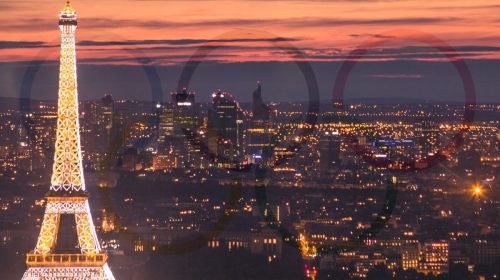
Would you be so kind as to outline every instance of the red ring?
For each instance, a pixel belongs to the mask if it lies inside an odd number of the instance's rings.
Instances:
[[[435,48],[453,64],[459,75],[462,81],[465,92],[465,106],[461,128],[454,136],[450,144],[431,156],[426,157],[423,161],[427,165],[423,166],[418,166],[416,161],[402,162],[402,169],[393,169],[391,170],[408,171],[419,170],[429,168],[434,166],[446,159],[448,155],[455,153],[458,147],[462,145],[464,141],[464,133],[468,131],[470,125],[474,120],[476,100],[476,93],[473,79],[468,67],[457,51],[452,47],[440,39],[430,34],[419,31],[407,29],[398,29],[381,34],[377,38],[365,42],[352,51],[343,63],[336,78],[333,90],[333,107],[343,107],[344,92],[347,80],[354,66],[360,59],[364,57],[369,50],[382,44],[395,39],[400,39],[419,42],[426,44]],[[366,153],[368,149],[358,144],[356,137],[352,135],[348,135],[349,146],[368,163],[380,167],[392,167],[395,161],[389,160],[381,162],[375,160]]]

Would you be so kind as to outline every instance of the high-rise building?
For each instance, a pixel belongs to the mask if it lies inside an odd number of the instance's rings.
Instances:
[[[49,109],[38,112],[29,113],[27,118],[28,124],[28,134],[31,140],[31,154],[33,165],[35,169],[49,167],[50,169],[50,160],[47,156],[53,154],[54,144],[56,138],[54,133],[50,128],[56,126],[57,113],[51,109]]]
[[[175,110],[174,104],[170,103],[163,104],[160,109],[159,116],[159,139],[160,143],[165,142],[166,138],[173,135],[174,131],[174,108]]]
[[[120,104],[114,104],[113,109],[113,119],[112,123],[113,123],[111,131],[111,141],[116,143],[120,143],[122,145],[127,145],[128,135],[129,135],[131,124],[134,122],[131,118],[132,113],[129,107],[131,105],[126,103],[122,103]]]
[[[248,140],[247,151],[246,151],[249,156],[249,160],[256,163],[261,162],[269,164],[272,162],[273,148],[274,150],[273,139],[274,130],[272,120],[272,113],[271,108],[265,104],[262,99],[262,91],[261,84],[258,82],[258,87],[253,93],[253,105],[252,116],[249,127],[247,131]]]
[[[483,240],[479,239],[474,242],[473,246],[472,255],[473,261],[475,264],[486,265],[494,265],[500,263],[500,242],[492,240]]]
[[[106,144],[106,148],[110,144],[111,138],[111,132],[113,125],[113,108],[114,102],[112,97],[110,94],[106,94],[103,98],[102,97],[98,106],[98,123],[97,121],[98,127],[102,130],[103,138]]]
[[[107,94],[99,100],[84,102],[83,106],[84,110],[82,121],[83,137],[86,141],[85,151],[102,153],[108,149],[112,139],[113,117],[113,104],[114,102],[111,95]]]
[[[82,157],[80,141],[75,43],[75,33],[77,25],[77,14],[68,0],[60,15],[59,24],[61,31],[61,47],[57,125],[53,169],[50,190],[46,197],[46,208],[35,249],[27,254],[26,261],[28,268],[22,279],[28,280],[51,279],[97,279],[101,280],[114,278],[107,264],[107,254],[102,251],[97,237],[90,210],[88,196],[83,175]],[[75,236],[69,232],[76,229],[77,233],[77,241],[66,243],[64,237]],[[79,249],[75,252],[74,243],[78,243]],[[76,227],[71,226],[72,217]],[[68,243],[67,247],[60,247]]]
[[[416,145],[418,149],[422,156],[422,157],[426,157],[430,154],[434,154],[439,151],[440,139],[440,131],[438,125],[432,120],[428,118],[425,118],[416,123],[415,127],[415,131]]]
[[[185,87],[182,91],[171,93],[171,100],[165,104],[161,105],[159,119],[159,142],[158,161],[165,169],[198,166],[200,160],[199,147],[196,143],[196,138],[191,138],[191,142],[187,139],[192,133],[196,133],[199,126],[195,104],[195,92],[188,92]]]
[[[243,116],[242,111],[237,101],[235,101],[231,94],[220,90],[212,93],[212,107],[209,111],[208,124],[208,129],[216,132],[218,146],[217,151],[210,151],[216,153],[217,153],[219,164],[225,165],[229,164],[231,165],[240,160],[243,153]]]
[[[341,162],[340,154],[341,144],[341,138],[339,132],[335,131],[326,131],[320,133],[318,148],[319,154],[320,154],[319,159],[320,160],[319,167],[320,174],[327,176],[332,171],[340,166]]]

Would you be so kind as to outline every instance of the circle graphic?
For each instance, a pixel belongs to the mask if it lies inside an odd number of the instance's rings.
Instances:
[[[456,152],[459,147],[464,143],[464,135],[474,120],[476,101],[476,93],[473,78],[465,62],[454,48],[442,40],[428,33],[420,31],[408,29],[399,29],[379,34],[380,35],[375,38],[365,42],[349,53],[349,54],[342,64],[335,81],[332,96],[332,105],[336,108],[342,108],[344,105],[344,93],[348,78],[353,68],[368,52],[384,43],[395,40],[405,40],[419,42],[433,47],[441,53],[454,67],[459,75],[462,82],[465,94],[465,100],[463,118],[459,131],[455,133],[448,145],[436,153],[427,156],[423,159],[418,161],[414,160],[403,162],[396,162],[389,159],[381,161],[372,156],[368,147],[359,144],[357,138],[353,135],[346,135],[347,141],[352,150],[363,158],[369,164],[379,167],[386,167],[392,170],[405,172],[430,168],[447,159],[448,156]]]
[[[205,43],[196,50],[184,67],[180,76],[177,87],[178,92],[183,90],[189,88],[190,82],[198,67],[213,51],[223,46],[222,43],[229,42],[234,38],[248,37],[249,42],[256,36],[269,42],[278,49],[285,51],[290,55],[299,57],[301,61],[296,61],[297,65],[304,77],[306,81],[309,97],[309,102],[308,111],[306,119],[307,126],[300,132],[301,142],[289,143],[287,150],[296,152],[305,144],[309,135],[314,131],[319,109],[319,89],[317,81],[311,66],[306,60],[305,55],[285,39],[265,31],[250,29],[240,29],[224,33]],[[162,253],[171,254],[187,253],[196,249],[206,246],[207,242],[218,236],[223,230],[234,214],[234,212],[230,211],[223,214],[214,224],[213,229],[193,240],[178,244],[164,245],[159,248],[158,252]],[[200,135],[195,131],[187,129],[183,129],[185,137],[194,145],[199,145],[200,153],[207,159],[211,161],[227,161],[228,159],[223,156],[218,155],[207,146],[204,142],[199,140]],[[240,179],[235,179],[235,184],[231,185],[230,199],[227,206],[237,205],[237,201],[240,199],[241,189]],[[233,171],[237,174],[252,172],[256,167],[249,164],[243,164],[240,162],[235,162],[238,168],[224,168],[229,171]],[[275,162],[274,166],[285,162],[281,160],[280,162]]]

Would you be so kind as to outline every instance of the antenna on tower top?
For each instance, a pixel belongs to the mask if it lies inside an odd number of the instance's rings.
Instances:
[[[66,0],[66,2],[65,6],[62,11],[63,14],[74,14],[75,12],[74,8],[72,7],[71,2],[70,0]]]

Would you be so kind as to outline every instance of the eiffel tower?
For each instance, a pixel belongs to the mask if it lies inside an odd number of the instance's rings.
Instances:
[[[101,251],[91,216],[88,198],[88,194],[85,189],[82,164],[79,129],[75,39],[75,33],[77,26],[77,14],[68,0],[59,17],[59,25],[61,32],[61,43],[58,106],[57,130],[51,187],[46,197],[47,204],[39,236],[35,249],[26,255],[27,270],[24,274],[23,279],[30,280],[44,280],[97,279],[102,280],[114,278],[107,264],[107,254]],[[57,251],[56,247],[62,215],[66,217],[75,217],[77,235],[79,250],[75,252]],[[60,234],[69,234],[66,230]]]

